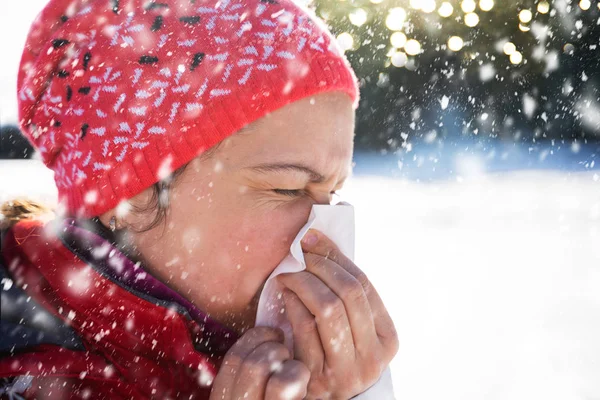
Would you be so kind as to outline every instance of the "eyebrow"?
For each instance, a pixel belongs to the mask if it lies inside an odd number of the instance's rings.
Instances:
[[[261,173],[282,172],[290,172],[290,171],[303,173],[309,176],[312,183],[321,183],[326,180],[325,176],[304,165],[288,163],[274,163],[270,164],[262,164],[247,168]],[[345,178],[340,181],[346,180]]]

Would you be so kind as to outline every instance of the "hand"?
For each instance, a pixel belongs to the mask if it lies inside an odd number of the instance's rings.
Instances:
[[[307,269],[299,273],[279,275],[278,279],[286,288],[283,294],[288,318],[292,326],[294,339],[294,357],[310,369],[310,378],[307,399],[348,399],[363,392],[375,383],[396,353],[399,345],[395,327],[380,297],[365,275],[352,261],[345,257],[330,239],[318,231],[310,230],[302,242]],[[316,235],[316,242],[310,243],[310,234]]]
[[[270,400],[282,399],[299,400],[305,398],[310,375],[306,366],[299,361],[291,359],[289,351],[283,344],[283,334],[280,330],[264,327],[257,327],[249,330],[233,345],[226,355],[220,369],[215,378],[211,392],[210,400],[236,400],[240,399],[259,400],[265,399]]]

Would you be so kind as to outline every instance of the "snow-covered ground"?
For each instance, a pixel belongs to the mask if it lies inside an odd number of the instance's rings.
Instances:
[[[353,176],[343,194],[344,199],[355,205],[357,216],[357,264],[368,272],[390,309],[400,334],[402,349],[392,365],[397,399],[502,399],[587,400],[600,398],[600,177],[598,172],[569,173],[546,171],[521,171],[498,174],[478,174],[463,179],[430,183],[363,175]],[[22,193],[25,186],[32,197],[52,201],[55,195],[51,173],[33,161],[0,161],[0,201]]]
[[[595,173],[567,174],[547,172],[514,172],[493,176],[486,175],[472,181],[423,184],[379,178],[358,177],[352,181],[346,197],[357,206],[357,264],[370,274],[391,311],[401,337],[401,350],[393,365],[397,397],[401,399],[600,399],[600,181]]]

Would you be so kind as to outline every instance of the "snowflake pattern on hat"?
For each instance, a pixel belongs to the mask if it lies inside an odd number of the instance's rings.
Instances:
[[[20,124],[49,168],[54,170],[60,197],[69,213],[84,216],[98,215],[158,181],[166,159],[171,162],[169,169],[175,169],[246,125],[272,111],[300,98],[327,91],[339,90],[348,93],[356,109],[358,101],[357,79],[337,43],[314,13],[288,0],[221,0],[216,2],[185,0],[144,1],[140,0],[52,0],[32,25],[21,63],[19,82]]]

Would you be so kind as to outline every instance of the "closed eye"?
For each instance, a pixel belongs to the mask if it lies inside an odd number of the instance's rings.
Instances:
[[[304,191],[300,189],[295,190],[281,189],[273,189],[273,193],[274,192],[278,194],[290,197],[296,197],[301,195],[304,194]]]
[[[273,193],[274,192],[278,194],[290,197],[295,197],[300,196],[305,194],[305,191],[301,189],[296,189],[292,190],[288,189],[273,189]],[[329,193],[333,195],[338,195],[337,191],[333,191]]]

